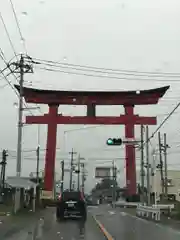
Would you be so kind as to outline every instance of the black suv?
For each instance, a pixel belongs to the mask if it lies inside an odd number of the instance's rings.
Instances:
[[[80,217],[84,220],[86,220],[87,216],[87,211],[86,202],[83,194],[79,191],[64,191],[59,197],[57,202],[56,215],[56,216],[58,220],[62,220],[66,217],[72,217],[77,216],[75,217]]]

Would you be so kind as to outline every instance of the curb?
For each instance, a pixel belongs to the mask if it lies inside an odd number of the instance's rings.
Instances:
[[[0,212],[0,216],[2,216],[6,215],[6,212]]]
[[[108,232],[105,228],[101,223],[99,220],[98,221],[94,215],[93,218],[100,229],[106,238],[108,240],[114,240],[114,239]]]

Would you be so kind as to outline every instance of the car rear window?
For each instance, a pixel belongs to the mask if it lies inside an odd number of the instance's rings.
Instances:
[[[76,201],[80,199],[80,192],[64,192],[62,195],[62,199],[65,201],[72,200]]]

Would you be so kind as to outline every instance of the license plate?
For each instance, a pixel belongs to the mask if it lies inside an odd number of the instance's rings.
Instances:
[[[68,203],[68,207],[74,207],[74,203]]]

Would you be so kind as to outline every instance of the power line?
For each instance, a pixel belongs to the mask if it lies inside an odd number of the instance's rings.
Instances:
[[[161,123],[158,128],[154,131],[151,138],[154,137],[154,136],[164,124],[173,114],[180,105],[180,101],[175,107],[168,115]]]
[[[16,51],[12,41],[9,33],[4,20],[2,15],[0,11],[0,18],[4,27],[6,34],[8,38],[10,44],[15,56],[16,56]]]
[[[87,157],[85,163],[88,163],[88,159],[89,161],[94,163],[95,161],[98,164],[107,163],[105,164],[110,163],[112,163],[112,160],[123,162],[125,163],[125,157],[108,157],[110,158],[104,157],[106,158],[100,157],[102,158],[96,157]],[[71,159],[70,157],[68,158],[61,157],[57,157],[56,159],[58,162],[62,160],[65,160],[65,164],[69,164]],[[37,162],[35,161],[37,161],[36,156],[32,157],[25,157],[27,156],[23,157],[23,160],[28,160]],[[168,163],[169,166],[180,166],[180,163]],[[139,161],[137,161],[137,166],[140,166],[140,157],[135,158]],[[11,154],[9,160],[13,160],[16,159],[16,156],[11,156]],[[42,162],[46,160],[45,159],[44,157],[40,157],[40,161]],[[171,154],[176,153],[180,153],[178,152],[171,152]],[[78,160],[77,158],[74,160]]]
[[[87,68],[82,68],[82,67],[80,68],[68,65],[63,65],[62,63],[58,65],[53,64],[49,63],[44,63],[36,62],[36,64],[41,64],[46,65],[51,67],[55,67],[58,68],[56,67],[63,69],[68,69],[72,70],[83,71],[97,73],[110,74],[110,75],[114,74],[117,75],[134,76],[143,77],[143,76],[152,78],[157,77],[167,77],[169,78],[170,76],[168,75],[147,75],[135,73],[127,72],[118,72],[112,71],[110,72],[106,70],[106,71]],[[180,75],[174,75],[173,77],[172,75],[171,77],[176,78],[180,79]],[[157,79],[157,81],[161,81],[163,80]],[[151,79],[147,79],[145,80],[149,80]]]
[[[48,60],[44,60],[37,58],[33,58],[34,60],[41,61],[36,63],[38,64],[42,64],[39,62],[43,62],[53,64],[66,65],[64,66],[79,67],[89,69],[94,69],[106,71],[111,71],[125,73],[133,73],[142,74],[155,75],[159,76],[160,75],[165,76],[163,75],[168,75],[176,77],[176,76],[179,77],[180,75],[180,73],[168,72],[154,72],[142,71],[130,70],[120,69],[106,68],[102,68],[94,66],[85,65],[75,64],[61,62]]]
[[[168,81],[175,82],[179,83],[179,80],[172,80],[174,79],[169,80],[161,79],[153,79],[155,80],[151,79],[131,78],[124,77],[112,76],[102,75],[98,75],[87,73],[76,72],[68,71],[53,69],[42,67],[38,67],[39,69],[48,71],[53,72],[57,72],[73,75],[83,76],[99,78],[116,79],[121,80],[138,81],[148,81],[163,82]]]
[[[23,43],[24,48],[27,55],[27,49],[25,44],[25,40],[22,34],[22,33],[19,22],[17,16],[14,5],[12,1],[13,0],[9,0],[10,2],[13,13],[16,23],[19,33],[21,40]]]
[[[147,140],[148,141],[145,141],[143,145],[145,145],[149,143],[149,142],[160,129],[166,122],[173,114],[178,107],[180,106],[180,101],[175,107],[168,115],[161,123],[151,135]]]
[[[7,83],[15,93],[19,99],[19,96],[14,87],[13,88],[13,84],[12,86],[11,83],[6,76],[7,75],[3,75],[5,74],[1,72],[1,73],[6,81]]]

